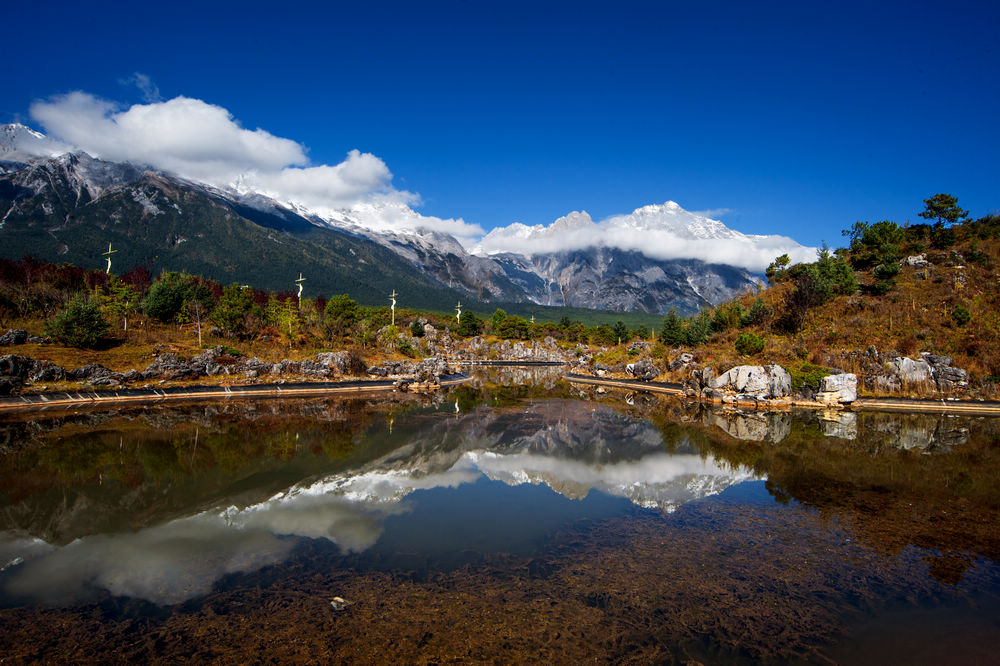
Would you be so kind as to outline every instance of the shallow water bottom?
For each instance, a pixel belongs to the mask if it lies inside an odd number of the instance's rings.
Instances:
[[[112,596],[71,608],[9,608],[0,612],[0,642],[6,662],[109,662],[450,663],[473,662],[500,663],[994,663],[1000,652],[997,609],[998,567],[986,560],[972,564],[958,584],[944,584],[928,575],[927,553],[911,546],[898,553],[877,553],[807,507],[774,503],[760,482],[742,483],[715,497],[689,503],[668,514],[643,509],[593,491],[583,500],[538,501],[543,488],[480,480],[464,489],[458,510],[453,489],[414,492],[408,513],[388,519],[382,539],[363,553],[345,553],[326,539],[301,539],[284,562],[254,572],[224,576],[208,595],[168,607]],[[512,530],[500,523],[521,515],[516,543],[501,538]],[[503,512],[489,513],[501,493],[506,498]],[[447,528],[436,519],[444,511],[450,516]]]

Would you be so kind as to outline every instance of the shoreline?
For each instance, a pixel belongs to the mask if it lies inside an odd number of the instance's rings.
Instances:
[[[398,391],[423,391],[460,385],[472,380],[471,376],[463,372],[441,376],[436,383],[416,383],[407,378],[378,380],[356,380],[337,382],[292,382],[284,383],[200,385],[91,391],[44,392],[0,398],[0,413],[80,406],[112,405],[126,403],[155,403],[167,401],[192,401],[243,398],[279,398],[312,397],[349,393],[359,394]],[[1000,416],[1000,402],[925,398],[860,398],[849,404],[829,404],[817,401],[788,398],[765,400],[736,398],[733,403],[718,403],[688,396],[681,383],[606,378],[567,373],[562,377],[571,383],[677,396],[709,404],[720,404],[738,408],[750,408],[761,411],[780,411],[794,408],[818,410],[871,411],[886,411],[920,413],[947,413],[990,416]],[[552,367],[569,365],[561,362],[527,361],[462,360],[455,364],[476,367]]]
[[[951,400],[926,398],[859,398],[854,402],[846,404],[828,404],[812,400],[778,399],[762,405],[759,401],[742,401],[738,399],[730,406],[737,407],[751,407],[764,411],[777,411],[790,408],[801,408],[821,410],[917,412],[924,413],[958,413],[974,415],[1000,416],[1000,402]],[[702,402],[709,402],[698,398],[689,398],[679,383],[652,382],[594,377],[584,375],[568,374],[564,377],[572,383],[602,386],[630,390],[675,395]],[[727,404],[711,402],[708,404]]]
[[[228,385],[199,385],[158,388],[143,388],[100,391],[39,393],[0,398],[0,413],[24,410],[42,410],[62,407],[130,403],[154,403],[175,400],[207,400],[241,398],[273,398],[313,397],[345,393],[362,393],[400,391],[420,391],[459,385],[471,381],[472,377],[464,372],[439,377],[438,383],[415,383],[404,380],[361,380],[341,382],[310,382]]]

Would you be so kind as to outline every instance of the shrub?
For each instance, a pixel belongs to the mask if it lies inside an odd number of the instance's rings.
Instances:
[[[472,337],[480,335],[486,322],[471,312],[465,312],[455,329],[456,334],[464,338]]]
[[[45,324],[46,333],[59,342],[76,348],[90,348],[109,331],[110,327],[108,323],[101,314],[99,306],[95,302],[87,300],[81,296],[77,296],[60,312],[50,321]]]
[[[803,324],[807,313],[810,309],[826,302],[833,296],[833,288],[830,281],[826,280],[814,264],[796,266],[801,268],[794,277],[794,288],[786,295],[784,303],[784,311],[779,322],[780,328],[788,332],[794,333],[800,330]]]
[[[362,313],[358,304],[346,294],[330,297],[324,308],[324,322],[331,337],[347,335],[351,329],[362,317]]]
[[[792,386],[796,389],[800,389],[804,386],[808,386],[818,391],[822,378],[830,373],[829,369],[822,366],[807,362],[801,364],[798,368],[789,368],[788,371],[792,379]]]
[[[224,289],[221,299],[211,316],[211,320],[229,335],[244,339],[252,338],[258,332],[263,314],[261,308],[255,304],[250,290],[234,283]]]
[[[901,267],[898,262],[880,264],[873,269],[873,277],[880,281],[889,281],[900,273]]]
[[[416,356],[417,352],[412,345],[410,339],[406,338],[402,338],[397,346],[397,350],[403,355],[411,358]]]
[[[764,348],[765,344],[765,340],[759,336],[753,333],[743,333],[737,339],[734,345],[737,352],[745,356],[752,356],[760,353]]]
[[[614,337],[616,338],[616,342],[622,342],[626,343],[630,342],[629,330],[623,321],[619,320],[615,324],[612,329]]]
[[[864,268],[882,263],[890,263],[900,260],[902,252],[902,245],[906,239],[906,231],[897,224],[891,221],[886,220],[881,222],[870,224],[863,222],[858,222],[849,230],[843,231],[844,235],[851,238],[850,250],[852,263],[855,267]]]
[[[143,309],[147,315],[163,323],[168,323],[173,321],[184,314],[186,303],[198,301],[206,312],[212,309],[214,305],[214,300],[211,288],[200,280],[190,275],[174,272],[167,272],[162,274],[150,288],[143,305]]]
[[[678,313],[676,309],[672,307],[666,316],[663,321],[658,339],[663,344],[669,346],[678,346],[684,344],[686,338],[683,326],[683,320]]]
[[[918,348],[918,342],[915,337],[910,336],[900,341],[899,346],[899,352],[904,356],[913,357]]]
[[[771,308],[759,296],[754,302],[750,309],[741,319],[740,323],[741,327],[754,326],[764,326],[768,324],[772,318],[773,312]]]
[[[424,337],[424,326],[416,319],[411,322],[410,328],[410,332],[412,336],[417,337]]]
[[[865,286],[865,291],[871,295],[882,296],[889,292],[895,285],[895,281],[891,279],[880,280]]]
[[[956,305],[952,312],[951,317],[954,322],[959,326],[963,326],[967,324],[971,321],[971,314],[968,309],[961,305]]]
[[[936,229],[932,238],[932,246],[937,249],[946,249],[954,245],[957,239],[954,229],[950,228]]]

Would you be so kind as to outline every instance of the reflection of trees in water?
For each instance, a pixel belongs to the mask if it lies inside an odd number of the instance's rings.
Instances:
[[[0,459],[0,482],[6,493],[2,527],[62,544],[78,536],[127,527],[132,529],[208,508],[224,501],[239,503],[259,501],[305,477],[349,465],[351,457],[369,455],[356,449],[365,441],[362,435],[388,412],[399,413],[400,406],[377,400],[340,400],[233,402],[54,415],[42,414],[32,421],[4,425],[13,437],[26,437]]]
[[[932,571],[949,580],[970,563],[967,552],[994,559],[1000,558],[1000,418],[897,413],[804,412],[774,415],[752,415],[724,410],[674,408],[674,415],[657,418],[666,435],[678,418],[705,426],[700,436],[692,438],[703,450],[733,465],[747,465],[768,480],[768,488],[778,500],[807,503],[855,528],[861,537],[884,551],[895,553],[910,544],[940,552],[942,559],[932,558]],[[764,429],[765,423],[778,422],[777,430]]]
[[[566,373],[566,366],[481,366],[472,369],[473,385],[480,388],[490,385],[511,386],[528,386],[537,387],[547,390],[555,389]]]

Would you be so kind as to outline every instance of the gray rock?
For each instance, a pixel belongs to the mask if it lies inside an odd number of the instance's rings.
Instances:
[[[893,392],[901,390],[902,384],[898,376],[894,374],[888,375],[877,375],[871,378],[872,386],[876,389],[883,392]]]
[[[825,376],[821,381],[819,390],[820,394],[819,400],[823,402],[851,403],[857,400],[857,376],[852,373],[844,373],[840,374],[834,374]]]
[[[704,388],[702,391],[702,398],[708,401],[718,403],[722,402],[724,396],[723,392],[717,389],[711,388]]]
[[[936,385],[939,391],[946,392],[952,392],[958,390],[967,388],[969,384],[968,372],[964,369],[948,367],[942,367],[935,370],[934,375]]]
[[[651,351],[652,346],[649,342],[638,340],[628,344],[627,351],[631,353],[642,353]]]
[[[782,366],[775,364],[765,366],[769,376],[769,398],[776,398],[790,395],[792,391],[792,380],[790,375]]]
[[[905,263],[909,266],[921,268],[929,266],[930,264],[926,257],[926,254],[921,254],[917,255],[909,256],[905,259]]]
[[[48,361],[35,361],[28,378],[33,383],[59,381],[66,379],[66,372],[64,368]]]
[[[757,394],[765,394],[768,390],[769,378],[762,366],[736,366],[714,380],[713,388],[721,389],[736,393]]]
[[[36,361],[30,357],[12,354],[8,354],[0,357],[0,376],[11,376],[20,378],[22,380],[26,378],[35,366]]]
[[[922,355],[924,359],[934,368],[952,366],[952,358],[944,355],[938,355],[924,352]]]
[[[23,344],[27,342],[29,338],[29,334],[27,331],[19,329],[12,329],[0,336],[0,346],[17,345]]]
[[[8,375],[0,376],[0,396],[8,396],[20,393],[23,383],[20,377]]]
[[[915,360],[906,357],[892,359],[889,363],[891,371],[898,377],[902,384],[915,384],[930,381],[932,377],[930,364],[925,359]]]
[[[749,395],[759,398],[775,398],[789,395],[791,391],[791,377],[785,369],[778,365],[773,364],[766,367],[758,366],[736,366],[713,380],[710,387],[733,393]]]
[[[626,371],[633,376],[644,381],[652,381],[660,374],[660,370],[650,360],[641,360],[633,364],[626,365]],[[627,370],[630,366],[631,371]]]

